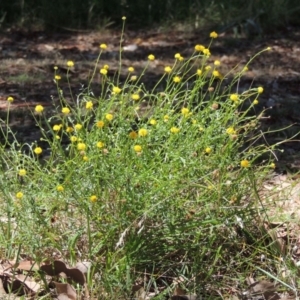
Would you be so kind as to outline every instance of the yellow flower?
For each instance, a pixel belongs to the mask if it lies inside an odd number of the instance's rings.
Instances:
[[[218,60],[215,60],[214,63],[215,66],[218,66],[222,63]]]
[[[58,67],[56,66],[53,67],[54,70],[58,70]]]
[[[206,48],[202,45],[197,44],[195,47],[195,51],[201,52]]]
[[[90,201],[94,203],[95,202],[97,201],[97,196],[96,195],[92,195],[91,197],[90,195]]]
[[[40,113],[42,113],[44,111],[44,107],[41,105],[37,105],[35,108],[35,112]]]
[[[13,102],[14,100],[14,98],[10,96],[7,98],[8,103],[9,102]]]
[[[107,45],[103,43],[102,45],[101,43],[99,47],[103,50],[107,49]]]
[[[147,129],[142,128],[142,130],[141,128],[138,132],[138,134],[140,137],[144,137],[147,136],[148,132]]]
[[[122,90],[122,89],[116,86],[114,86],[112,90],[114,94],[120,94]]]
[[[180,53],[176,53],[174,57],[176,57],[174,58],[180,61],[182,61],[184,59],[181,55]]]
[[[202,50],[203,54],[207,56],[210,56],[211,54],[209,49],[206,48]]]
[[[70,139],[71,142],[73,143],[77,141],[79,139],[75,136],[71,136]]]
[[[226,133],[230,135],[233,134],[237,133],[236,132],[234,128],[232,127],[230,127],[226,129]]]
[[[61,76],[59,75],[55,75],[54,79],[57,81],[59,81],[61,78]]]
[[[172,70],[173,69],[169,66],[166,66],[164,69],[164,70],[166,73],[170,73]]]
[[[256,98],[253,102],[254,105],[257,105],[259,102]]]
[[[170,130],[170,132],[175,134],[179,132],[180,130],[180,129],[176,127],[172,127]]]
[[[155,60],[155,56],[152,54],[151,53],[148,57],[149,62],[150,61],[154,61]]]
[[[34,153],[37,155],[40,155],[42,152],[42,148],[41,147],[37,147],[34,149]]]
[[[213,74],[214,77],[221,79],[223,78],[222,74],[217,70],[214,70],[212,74]]]
[[[259,94],[263,93],[264,90],[263,87],[259,87],[258,86],[257,91]]]
[[[140,153],[142,151],[142,147],[139,145],[135,145],[133,148],[135,152]]]
[[[209,65],[205,67],[205,70],[208,71],[211,69],[211,65],[210,67]]]
[[[212,149],[209,147],[208,146],[205,150],[205,151],[207,154],[211,153]]]
[[[173,79],[174,84],[175,83],[179,83],[181,80],[182,79],[178,76],[175,76]]]
[[[61,138],[59,137],[61,136],[57,135],[54,137],[58,140]]]
[[[75,130],[71,127],[69,125],[66,129],[66,132],[69,133],[73,132]]]
[[[276,167],[275,163],[271,163],[270,166],[271,168],[275,169]]]
[[[130,77],[130,81],[136,81],[137,80],[137,76],[135,75],[134,75]]]
[[[155,119],[151,119],[149,122],[150,124],[154,126],[155,124],[156,126],[157,122]]]
[[[246,168],[250,166],[250,162],[247,160],[242,160],[240,163],[241,167]]]
[[[73,67],[74,66],[74,62],[72,61],[67,61],[67,66],[69,67]]]
[[[98,148],[103,148],[105,144],[103,142],[99,141],[100,142],[96,142],[98,143],[96,144]]]
[[[83,124],[77,124],[73,127],[78,131],[81,130],[83,126],[81,125]]]
[[[241,70],[244,72],[248,71],[248,67],[246,66]]]
[[[131,97],[132,100],[137,101],[141,98],[140,97],[139,94],[135,93],[137,94],[132,94]]]
[[[107,114],[106,114],[105,118],[107,119],[105,120],[112,121],[113,119],[113,115],[109,113]]]
[[[124,22],[126,20],[126,16],[123,16],[122,19]]]
[[[134,68],[133,67],[129,67],[128,70],[128,72],[132,73],[133,71],[134,73]]]
[[[103,67],[103,69],[109,70],[109,65],[105,64]]]
[[[129,137],[132,139],[136,139],[138,136],[138,134],[134,131],[132,131],[129,133]]]
[[[16,198],[20,199],[23,198],[23,193],[22,192],[18,192],[16,195]]]
[[[104,121],[98,121],[96,124],[97,127],[99,128],[103,128],[105,124]]]
[[[273,49],[271,47],[267,47],[267,48],[265,49],[269,51]]]
[[[63,107],[62,109],[62,113],[66,115],[68,115],[70,113],[70,109],[67,107]]]
[[[169,116],[168,115],[164,115],[163,119],[164,117],[164,122],[167,122],[169,120]]]
[[[190,110],[187,108],[183,107],[181,110],[181,112],[186,118],[189,114]]]
[[[217,38],[218,36],[218,34],[214,31],[210,33],[210,37],[213,38]]]
[[[25,169],[20,169],[18,175],[21,176],[25,176],[27,172],[26,171]]]
[[[101,74],[105,76],[106,74],[107,76],[108,71],[106,69],[102,68],[101,67],[100,72]]]
[[[77,145],[77,149],[80,151],[84,151],[86,149],[86,145],[83,143],[78,143]]]
[[[83,156],[83,159],[84,161],[88,161],[89,159],[87,156]]]
[[[201,69],[197,69],[197,75],[200,76],[201,76],[202,72],[202,70]]]
[[[93,108],[93,102],[91,101],[87,101],[85,106],[87,110],[89,110]]]
[[[56,188],[57,191],[59,192],[63,192],[64,191],[64,187],[62,185],[58,185]]]
[[[230,96],[230,100],[231,100],[235,102],[237,102],[239,99],[238,94],[231,94]]]
[[[61,129],[62,125],[60,124],[58,125],[54,125],[53,127],[53,131],[59,131]]]

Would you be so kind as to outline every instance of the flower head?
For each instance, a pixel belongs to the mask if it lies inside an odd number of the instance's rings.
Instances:
[[[210,37],[213,38],[217,38],[218,36],[218,34],[214,31],[210,33]]]
[[[230,96],[230,100],[234,101],[232,102],[236,102],[240,99],[239,98],[238,94],[231,94]]]
[[[9,102],[13,102],[14,100],[14,98],[10,96],[7,98],[8,103]]]
[[[166,66],[164,69],[165,73],[169,73],[167,74],[171,73],[172,69],[170,66]]]
[[[140,153],[142,151],[142,147],[139,145],[135,145],[133,148],[135,152]]]
[[[61,78],[61,76],[59,75],[55,75],[54,79],[57,81],[59,81]]]
[[[35,108],[35,112],[38,113],[42,113],[44,111],[44,107],[41,105],[37,105]]]
[[[96,126],[99,128],[103,128],[105,124],[104,121],[100,120],[101,121],[97,121]]]
[[[36,155],[40,155],[42,152],[43,151],[41,147],[37,147],[33,150]]]
[[[253,102],[254,105],[257,105],[259,102],[256,98]]]
[[[62,112],[64,115],[68,115],[70,113],[70,109],[68,107],[64,107],[62,108]]]
[[[57,124],[53,126],[53,131],[60,131],[60,130],[62,126],[60,123],[59,125]]]
[[[134,73],[134,68],[133,67],[129,67],[128,70],[128,72],[132,73],[133,71]]]
[[[132,100],[137,101],[140,99],[140,95],[136,93],[134,94],[132,94],[131,97]]]
[[[173,79],[174,84],[175,83],[179,83],[181,81],[181,77],[177,76],[176,75]]]
[[[205,149],[205,153],[209,154],[210,152],[211,154],[212,148],[208,147]]]
[[[99,141],[100,142],[97,142],[96,146],[101,149],[102,148],[103,148],[105,144],[103,142]]]
[[[190,111],[188,108],[183,107],[181,110],[182,115],[184,115],[186,117],[189,115]]]
[[[27,172],[26,171],[25,169],[20,169],[18,173],[19,176],[25,176]]]
[[[155,119],[151,119],[149,122],[150,124],[154,126],[155,124],[156,126],[157,122]]]
[[[64,191],[64,187],[62,185],[58,185],[56,188],[57,191],[59,192],[63,192]]]
[[[240,163],[241,167],[246,168],[250,166],[250,162],[247,160],[242,160]]]
[[[206,48],[202,50],[203,54],[207,56],[210,56],[211,54],[209,49],[207,48]]]
[[[214,63],[215,66],[218,66],[222,63],[218,60],[215,60]]]
[[[113,115],[109,113],[107,114],[106,114],[105,118],[107,119],[105,120],[112,121],[113,119]]]
[[[99,47],[101,47],[99,48],[103,50],[107,49],[107,45],[103,43],[102,44],[101,43]]]
[[[137,80],[137,76],[135,75],[134,75],[130,77],[130,81],[132,81],[132,82]]]
[[[112,89],[113,93],[116,94],[120,94],[122,90],[122,89],[116,86],[115,85]]]
[[[87,110],[91,110],[93,107],[93,102],[91,101],[87,101],[85,107]]]
[[[71,136],[70,139],[71,142],[74,143],[79,139],[75,136]]]
[[[103,67],[103,69],[109,70],[109,65],[105,64]]]
[[[132,130],[129,134],[129,138],[134,139],[136,139],[138,136],[137,132],[133,131]]]
[[[226,133],[230,135],[235,134],[236,134],[236,132],[234,128],[232,127],[230,127],[226,129]]]
[[[82,143],[78,143],[77,146],[77,150],[82,151],[84,151],[86,148],[86,144]]]
[[[22,196],[25,195],[21,192],[17,192],[19,193],[16,193],[16,198],[20,199],[24,197]]]
[[[122,19],[124,22],[126,20],[126,16],[123,16]]]
[[[148,135],[148,130],[144,128],[143,128],[138,131],[138,135],[141,137],[144,137]]]
[[[259,94],[263,93],[264,90],[263,87],[259,87],[258,86],[257,91]]]
[[[201,52],[206,48],[202,45],[197,44],[195,47],[195,51],[200,52]]]
[[[152,54],[151,53],[148,57],[149,62],[150,61],[154,61],[155,60],[155,56]]]
[[[91,197],[90,195],[90,201],[94,203],[95,202],[97,201],[97,196],[96,195],[92,195]]]
[[[67,61],[67,66],[69,67],[73,67],[74,66],[74,62],[72,61]]]
[[[170,132],[175,134],[179,132],[180,130],[180,129],[176,127],[172,127],[170,130]]]
[[[201,69],[197,69],[197,72],[196,72],[198,76],[201,76],[202,74],[202,70]]]
[[[107,69],[103,68],[101,68],[100,71],[101,74],[105,76],[105,74],[106,76],[108,72]]]
[[[74,127],[77,131],[81,130],[83,126],[82,125],[82,124],[77,123]]]

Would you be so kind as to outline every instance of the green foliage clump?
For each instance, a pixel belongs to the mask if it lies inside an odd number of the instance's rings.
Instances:
[[[29,254],[38,262],[48,257],[53,249],[57,249],[65,260],[72,261],[90,259],[95,265],[95,272],[101,272],[101,290],[112,291],[122,284],[127,292],[142,271],[152,274],[154,282],[160,278],[165,285],[172,285],[172,279],[180,275],[187,279],[187,287],[191,289],[197,287],[199,282],[209,282],[213,276],[219,272],[227,274],[227,268],[234,268],[237,273],[248,265],[246,260],[241,259],[245,250],[255,255],[267,251],[262,247],[264,235],[260,228],[260,217],[257,206],[259,184],[274,166],[268,159],[257,161],[275,147],[254,144],[262,135],[258,130],[259,118],[250,113],[263,89],[258,87],[241,92],[237,89],[237,83],[247,70],[247,66],[237,67],[228,74],[222,74],[218,69],[220,62],[209,63],[210,48],[197,44],[191,57],[185,58],[177,52],[173,65],[162,68],[163,75],[152,90],[147,90],[141,82],[143,75],[155,60],[155,56],[150,54],[144,70],[137,76],[133,67],[129,67],[127,79],[121,80],[122,60],[120,55],[119,71],[112,79],[108,74],[108,65],[100,67],[101,55],[106,49],[106,44],[100,44],[100,52],[89,84],[99,76],[102,91],[98,96],[94,95],[89,87],[71,102],[67,101],[59,87],[61,76],[55,73],[60,105],[51,113],[38,104],[32,112],[40,129],[41,139],[32,144],[20,144],[15,139],[11,142],[8,136],[13,134],[8,125],[9,115],[2,128],[7,143],[1,145],[1,172],[0,181],[1,215],[6,217],[6,221],[1,220],[1,251],[10,257],[15,255],[14,250],[18,244],[21,252]],[[231,84],[224,85],[224,80],[232,76]],[[74,62],[67,61],[68,71],[74,66]],[[156,91],[161,85],[165,86],[163,92]],[[217,33],[211,32],[211,39],[217,38]]]

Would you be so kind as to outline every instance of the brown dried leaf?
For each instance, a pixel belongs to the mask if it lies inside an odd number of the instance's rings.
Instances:
[[[75,265],[75,269],[76,268],[82,272],[83,274],[87,274],[92,265],[92,264],[93,263],[89,262],[85,261],[87,262],[79,262]]]
[[[56,288],[57,294],[58,294],[57,299],[60,300],[76,300],[77,298],[77,294],[75,289],[69,284],[60,283],[56,282],[53,282]]]
[[[39,270],[39,268],[36,262],[31,261],[27,260],[23,260],[22,262],[21,260],[16,268],[21,270],[28,271],[35,271]]]
[[[85,277],[84,275],[79,269],[75,268],[68,268],[66,264],[63,262],[59,260],[55,260],[52,264],[40,266],[40,270],[44,271],[47,275],[54,276],[58,276],[62,273],[66,274],[66,276],[75,282],[84,285],[85,281]]]

